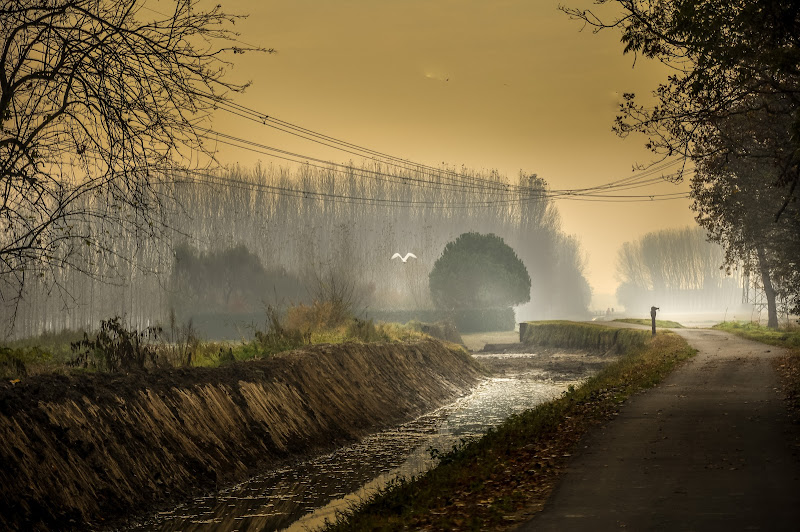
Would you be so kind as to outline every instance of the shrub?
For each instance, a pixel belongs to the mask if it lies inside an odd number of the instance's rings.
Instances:
[[[340,307],[336,302],[328,301],[315,301],[310,305],[299,304],[288,308],[286,314],[284,325],[286,329],[298,330],[307,333],[315,330],[336,328],[344,323],[347,318]]]
[[[281,322],[281,317],[279,311],[270,305],[267,309],[267,332],[256,330],[255,335],[255,342],[261,349],[264,355],[293,349],[310,343],[311,339],[311,330],[303,331],[297,328],[293,328],[285,327]]]
[[[21,350],[17,350],[6,347],[0,347],[0,378],[6,379],[19,378],[27,376],[27,371],[23,353]]]
[[[374,342],[387,341],[388,337],[381,330],[377,329],[372,320],[362,320],[355,318],[350,322],[345,335],[350,338],[365,342]]]
[[[85,332],[84,338],[70,345],[75,356],[70,363],[71,366],[96,369],[103,371],[115,372],[121,370],[144,369],[147,362],[158,366],[158,352],[155,343],[162,331],[161,327],[148,327],[145,331],[129,330],[123,324],[121,318],[118,316],[101,322],[100,330],[92,340]]]

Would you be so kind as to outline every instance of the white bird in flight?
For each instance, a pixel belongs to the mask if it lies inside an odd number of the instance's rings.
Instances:
[[[395,253],[390,260],[392,259],[399,258],[401,259],[403,263],[406,263],[409,258],[412,258],[417,259],[417,256],[410,252],[405,255],[405,257],[401,256],[399,253]]]

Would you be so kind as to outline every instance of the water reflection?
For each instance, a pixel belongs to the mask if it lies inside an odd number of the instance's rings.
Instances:
[[[336,512],[369,495],[399,476],[417,475],[431,467],[430,447],[446,451],[463,438],[476,437],[513,414],[558,396],[573,380],[555,380],[538,371],[528,369],[525,359],[536,355],[516,355],[522,371],[486,380],[469,395],[431,413],[405,424],[369,437],[357,444],[339,449],[321,457],[267,473],[236,486],[157,515],[135,530],[184,531],[230,530],[246,531],[279,530],[308,530],[323,525],[326,519],[333,520]],[[501,357],[510,355],[483,355]]]

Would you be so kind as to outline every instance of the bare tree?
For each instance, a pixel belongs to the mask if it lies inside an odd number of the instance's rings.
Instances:
[[[0,202],[0,275],[7,297],[10,285],[23,286],[26,275],[53,268],[83,268],[87,254],[116,254],[108,238],[92,228],[114,226],[113,231],[136,232],[140,238],[155,237],[164,226],[163,208],[171,203],[172,191],[163,169],[214,158],[203,144],[213,110],[247,85],[226,81],[227,55],[255,49],[240,45],[229,28],[238,17],[224,13],[220,6],[203,10],[197,0],[176,0],[166,15],[149,9],[142,0],[5,0],[0,8],[0,180],[2,195]]]

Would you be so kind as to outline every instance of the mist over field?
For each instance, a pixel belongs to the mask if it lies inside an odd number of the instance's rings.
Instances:
[[[97,244],[71,247],[64,252],[63,267],[44,272],[27,283],[20,305],[6,309],[6,318],[16,311],[15,336],[96,327],[100,320],[113,315],[124,316],[138,330],[156,323],[166,324],[172,311],[181,322],[209,315],[263,321],[267,305],[281,308],[321,298],[332,283],[345,290],[357,314],[366,318],[377,311],[434,309],[429,290],[429,273],[447,243],[466,232],[494,233],[505,241],[523,261],[531,278],[530,303],[516,308],[517,319],[587,318],[591,291],[583,274],[584,260],[577,238],[562,233],[560,215],[541,178],[521,176],[513,188],[498,174],[471,173],[468,187],[453,184],[453,171],[390,170],[379,167],[317,168],[307,166],[291,172],[278,167],[258,167],[253,169],[233,168],[219,174],[175,174],[174,184],[162,190],[176,202],[163,220],[169,231],[155,238],[140,239],[136,232],[109,231],[98,219],[86,220],[81,231],[99,236]],[[397,252],[417,255],[406,262],[390,258]],[[299,185],[307,194],[288,192]]]

